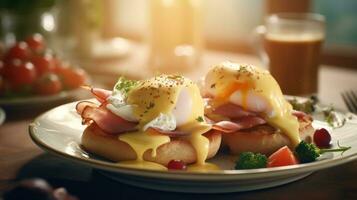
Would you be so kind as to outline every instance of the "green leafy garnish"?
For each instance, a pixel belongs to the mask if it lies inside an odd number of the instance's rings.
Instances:
[[[120,77],[114,87],[114,91],[118,91],[124,94],[125,95],[133,88],[137,85],[138,82],[134,80],[129,80],[124,77]]]
[[[244,152],[240,154],[239,159],[238,159],[236,164],[235,169],[250,169],[265,168],[267,165],[267,160],[268,160],[266,156],[262,154],[258,153],[248,152]]]
[[[339,148],[335,149],[322,149],[318,148],[315,144],[311,143],[308,143],[304,141],[301,141],[295,149],[295,152],[301,163],[307,163],[315,161],[320,155],[326,152],[342,152],[342,153],[350,149],[352,147],[346,147],[338,145]]]
[[[289,102],[292,106],[294,110],[301,111],[306,113],[310,113],[310,114],[314,112],[315,110],[316,100],[315,100],[312,98],[304,100],[299,100],[295,98],[291,99],[293,100],[289,100]]]
[[[200,116],[196,118],[196,121],[200,122],[204,122],[204,120],[202,116]]]

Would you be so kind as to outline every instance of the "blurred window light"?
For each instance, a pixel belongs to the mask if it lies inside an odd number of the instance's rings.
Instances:
[[[46,31],[50,31],[49,32],[54,30],[55,28],[55,20],[53,15],[49,13],[44,13],[42,16],[42,26]]]

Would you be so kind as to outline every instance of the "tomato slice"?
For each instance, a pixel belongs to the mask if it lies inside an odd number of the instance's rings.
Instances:
[[[267,167],[276,167],[283,166],[299,164],[297,159],[291,150],[286,146],[284,146],[271,155],[270,155],[268,159],[268,163]]]

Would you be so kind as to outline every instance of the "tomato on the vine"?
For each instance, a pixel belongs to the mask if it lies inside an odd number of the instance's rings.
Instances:
[[[51,95],[59,93],[62,89],[62,84],[59,77],[55,74],[53,73],[50,73],[43,75],[41,78],[36,81],[34,89],[35,89],[35,93],[41,95]]]
[[[79,68],[71,68],[63,67],[59,73],[60,76],[63,84],[66,89],[72,89],[77,88],[84,84],[85,84],[86,78],[86,74],[84,70]]]
[[[20,90],[24,87],[26,86],[30,86],[35,82],[36,78],[36,71],[32,63],[28,62],[23,62],[17,59],[16,59],[11,62],[11,63],[6,69],[6,73],[5,78],[9,80],[9,83],[12,89],[16,91]]]
[[[25,41],[31,50],[37,53],[38,53],[44,50],[45,48],[45,44],[44,39],[42,35],[38,33],[36,33],[26,39]]]
[[[25,61],[29,59],[31,55],[31,53],[27,44],[28,43],[23,42],[19,42],[14,45],[14,46],[9,49],[5,55],[4,61],[5,60],[6,62],[10,62],[15,59],[19,59],[23,61]]]
[[[53,61],[53,56],[50,54],[46,54],[42,55],[36,55],[32,57],[31,62],[33,63],[38,74],[40,76],[46,73],[54,71],[55,67],[55,65]]]

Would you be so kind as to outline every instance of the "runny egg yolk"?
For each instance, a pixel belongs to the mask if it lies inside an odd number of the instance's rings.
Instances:
[[[292,115],[293,108],[285,99],[278,84],[268,71],[249,65],[242,65],[229,62],[225,62],[212,68],[205,77],[205,89],[208,94],[212,96],[214,100],[213,107],[217,107],[228,102],[236,104],[247,110],[259,113],[272,126],[282,131],[291,141],[293,145],[297,145],[300,141],[299,134],[299,124],[297,118]]]
[[[137,155],[136,161],[126,161],[118,163],[121,165],[139,168],[152,169],[165,169],[165,167],[155,163],[144,161],[143,157],[145,152],[151,149],[153,158],[156,154],[156,149],[163,144],[170,142],[170,136],[152,133],[150,129],[143,128],[150,122],[163,114],[168,115],[177,113],[176,109],[181,92],[184,92],[185,96],[190,97],[190,110],[184,111],[189,113],[184,121],[180,119],[181,123],[175,128],[181,131],[192,133],[186,138],[192,145],[196,149],[197,159],[195,166],[202,168],[207,165],[205,161],[207,157],[209,148],[209,140],[202,135],[206,132],[211,129],[211,126],[201,120],[196,120],[204,115],[204,103],[197,85],[188,79],[181,76],[175,76],[161,75],[151,79],[139,81],[137,85],[128,92],[127,96],[126,103],[133,106],[133,113],[139,121],[137,132],[124,133],[119,136],[119,140],[126,142],[133,148]],[[181,101],[181,106],[185,107]]]

